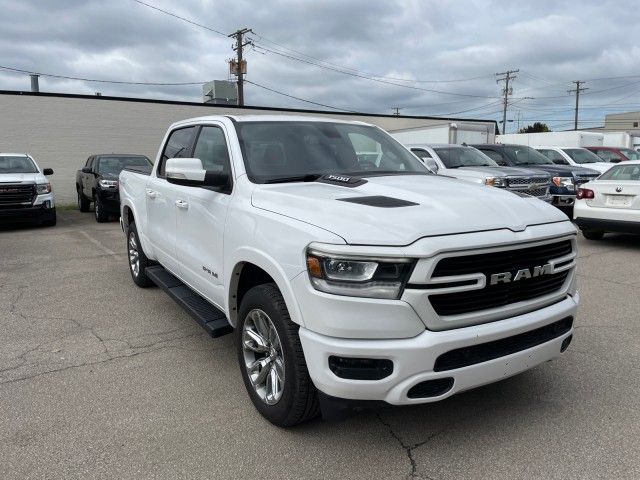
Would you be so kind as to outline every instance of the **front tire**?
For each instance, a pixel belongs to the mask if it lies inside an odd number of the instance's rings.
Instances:
[[[42,221],[41,225],[48,227],[52,227],[56,225],[57,221],[56,208],[55,210],[55,207],[49,211],[46,219]]]
[[[604,231],[596,230],[582,230],[582,233],[585,238],[589,240],[601,240],[603,237],[605,232]]]
[[[108,221],[109,217],[108,213],[106,212],[105,211],[103,206],[99,198],[97,197],[96,196],[95,205],[95,218],[98,223],[103,223]]]
[[[235,340],[242,377],[251,400],[258,411],[273,424],[280,427],[290,427],[315,417],[320,413],[317,392],[310,378],[298,334],[299,326],[291,321],[283,297],[275,284],[270,283],[251,288],[244,296],[240,304],[238,325],[235,330]]]
[[[127,232],[127,257],[129,261],[129,270],[133,280],[136,285],[142,288],[146,288],[154,285],[153,283],[146,274],[146,268],[151,265],[151,263],[144,253],[138,236],[136,226],[134,222],[131,222],[128,227]]]

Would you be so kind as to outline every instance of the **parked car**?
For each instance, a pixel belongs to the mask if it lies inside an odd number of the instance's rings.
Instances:
[[[579,297],[576,291],[576,229],[564,214],[537,199],[430,173],[420,160],[381,129],[368,124],[310,117],[254,115],[201,117],[176,123],[169,128],[150,174],[126,169],[120,173],[121,221],[126,237],[127,258],[133,282],[140,287],[159,285],[215,336],[234,332],[240,370],[247,392],[257,410],[276,426],[292,426],[316,415],[319,407],[326,416],[354,400],[376,400],[399,406],[442,400],[458,392],[512,376],[560,355],[570,344]],[[380,153],[375,161],[357,156],[363,148]]]
[[[586,182],[595,178],[599,175],[597,171],[577,166],[556,164],[552,161],[529,146],[520,145],[487,144],[474,146],[502,166],[523,167],[544,172],[552,176],[552,183],[550,189],[553,205],[561,208],[572,207],[575,200],[577,187]]]
[[[564,147],[542,146],[533,147],[548,158],[554,163],[560,165],[569,165],[575,167],[582,166],[603,173],[607,171],[614,164],[606,162],[592,152],[583,147]]]
[[[140,167],[149,169],[152,165],[150,160],[146,156],[127,154],[105,154],[90,156],[82,169],[77,171],[76,178],[76,186],[78,207],[81,212],[88,212],[93,201],[96,221],[101,222],[108,221],[110,216],[119,214],[118,176],[121,170],[126,167]]]
[[[30,155],[18,153],[0,153],[0,222],[5,223],[22,223],[26,222],[40,224],[46,226],[54,226],[56,222],[55,198],[49,181],[46,177],[54,174],[51,168],[41,169]]]
[[[614,166],[597,179],[586,184],[579,189],[574,214],[575,222],[581,230],[585,238],[593,240],[601,239],[606,232],[615,232],[640,234],[640,161],[625,161]]]
[[[640,153],[632,149],[628,148],[609,147],[600,146],[596,147],[584,147],[594,153],[605,162],[612,163],[616,163],[629,160],[640,160]]]
[[[429,166],[438,173],[481,184],[506,189],[510,191],[527,194],[547,202],[551,201],[550,193],[551,177],[546,173],[530,169],[500,166],[494,161],[473,147],[459,145],[439,144],[414,144],[406,146]]]

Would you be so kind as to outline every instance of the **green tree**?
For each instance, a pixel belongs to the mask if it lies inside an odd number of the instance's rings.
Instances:
[[[540,122],[536,122],[532,125],[529,125],[526,127],[520,129],[518,133],[530,133],[549,132],[551,131],[547,124]]]

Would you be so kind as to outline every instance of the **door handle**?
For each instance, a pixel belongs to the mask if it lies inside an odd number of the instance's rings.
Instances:
[[[146,194],[148,198],[152,199],[156,198],[157,194],[157,192],[150,189],[146,189]]]
[[[181,200],[176,200],[175,203],[178,208],[184,209],[188,209],[189,205],[188,202]]]

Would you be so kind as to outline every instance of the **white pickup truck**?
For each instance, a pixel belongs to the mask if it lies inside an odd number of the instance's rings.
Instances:
[[[210,116],[178,122],[169,128],[151,171],[125,170],[120,174],[121,222],[126,235],[131,276],[138,286],[160,285],[214,336],[234,332],[240,370],[250,398],[260,413],[277,426],[292,426],[318,414],[331,415],[351,402],[372,400],[400,406],[437,401],[474,387],[503,379],[559,356],[570,344],[579,298],[576,289],[576,230],[565,215],[537,199],[431,174],[421,161],[381,129],[364,123],[295,116]]]

